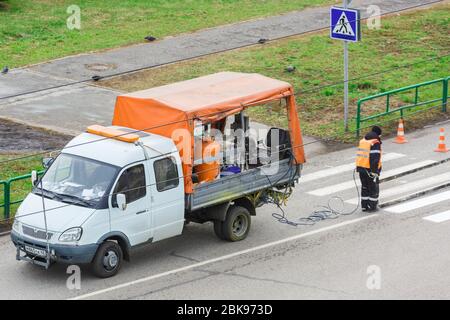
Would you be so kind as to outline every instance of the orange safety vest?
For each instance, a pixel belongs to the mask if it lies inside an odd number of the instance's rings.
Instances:
[[[362,139],[360,141],[357,153],[356,162],[356,166],[359,167],[370,169],[370,159],[371,147],[377,143],[379,143],[379,139],[374,139],[370,140]],[[381,150],[375,150],[372,152],[380,152],[380,160],[378,164],[378,169],[380,169],[382,165],[381,156]]]

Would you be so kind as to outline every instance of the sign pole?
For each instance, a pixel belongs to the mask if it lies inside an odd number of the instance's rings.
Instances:
[[[344,41],[344,118],[345,132],[348,132],[349,129],[348,124],[349,102],[348,94],[349,90],[348,81],[348,65],[349,61],[348,52],[348,41]],[[349,0],[343,0],[343,3],[344,9],[347,9],[349,4]]]
[[[356,9],[352,9],[348,8],[352,1],[353,0],[343,0],[343,7],[331,7],[330,12],[330,18],[331,22],[330,27],[330,38],[344,41],[344,48],[343,52],[344,58],[344,118],[345,132],[349,132],[349,57],[349,42],[356,42],[360,41],[361,34],[360,31],[360,11]]]

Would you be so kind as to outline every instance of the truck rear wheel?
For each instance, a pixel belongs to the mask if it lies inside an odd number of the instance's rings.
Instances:
[[[222,224],[222,231],[223,239],[229,241],[235,242],[236,241],[240,241],[246,238],[249,232],[251,224],[251,217],[249,212],[246,208],[239,206],[233,206],[228,210],[225,221]]]
[[[102,243],[98,249],[96,254],[92,263],[92,267],[94,275],[101,278],[106,278],[111,277],[117,274],[121,267],[123,259],[123,252],[119,244],[115,242],[111,241],[107,241]]]
[[[224,237],[222,230],[223,226],[223,222],[219,220],[214,220],[214,231],[217,237],[222,240],[227,240]]]

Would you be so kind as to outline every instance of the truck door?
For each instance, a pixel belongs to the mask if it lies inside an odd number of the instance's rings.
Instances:
[[[171,156],[157,159],[153,162],[152,175],[151,191],[152,195],[152,213],[154,242],[160,240],[181,234],[184,226],[184,185],[181,167],[181,161],[179,157]]]
[[[109,201],[111,225],[111,232],[123,232],[129,239],[132,246],[148,241],[152,238],[151,221],[151,217],[150,213],[151,205],[150,197],[148,169],[147,170],[148,163],[144,163],[134,164],[123,169],[119,175],[112,192]],[[125,194],[127,202],[126,210],[118,209],[116,195],[120,193]]]

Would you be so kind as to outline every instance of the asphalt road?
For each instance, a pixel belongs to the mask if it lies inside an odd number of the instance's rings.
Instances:
[[[0,299],[62,299],[71,298],[94,299],[323,299],[383,299],[431,299],[450,298],[450,256],[446,253],[450,250],[449,214],[434,215],[446,211],[450,202],[449,188],[370,214],[360,212],[307,226],[294,227],[278,223],[270,215],[278,210],[270,206],[259,209],[257,217],[252,220],[252,230],[247,240],[237,243],[222,242],[215,237],[211,225],[188,225],[181,236],[140,249],[133,254],[131,263],[127,263],[116,277],[104,280],[94,278],[87,268],[82,268],[80,290],[69,290],[66,285],[68,276],[65,266],[56,265],[47,271],[23,262],[15,262],[15,251],[7,236],[0,239]],[[286,210],[290,218],[306,217],[316,206],[326,204],[331,197],[338,196],[346,201],[344,210],[353,210],[352,199],[357,196],[352,180],[352,166],[355,149],[346,149],[311,158],[305,168],[303,177]],[[449,158],[450,154],[434,153],[439,134],[437,125],[406,136],[410,143],[401,146],[388,141],[383,144],[385,156],[384,176],[394,176],[411,169],[416,165],[421,166]],[[450,162],[413,173],[381,184],[383,203],[417,191],[447,182]],[[341,203],[334,199],[334,205],[337,209]],[[444,124],[448,133],[450,124]]]

